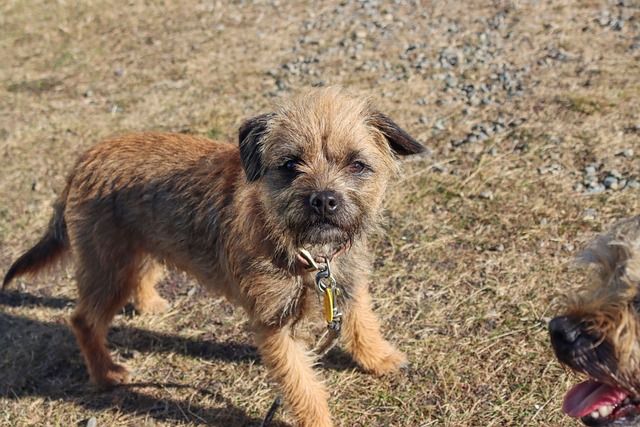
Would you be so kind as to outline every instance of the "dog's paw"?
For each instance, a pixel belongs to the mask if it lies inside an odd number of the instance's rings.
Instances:
[[[108,388],[116,387],[116,386],[128,383],[130,379],[130,374],[128,370],[123,366],[118,364],[113,363],[109,368],[99,374],[97,373],[92,376],[92,381],[101,387]]]
[[[169,302],[165,299],[159,296],[143,301],[136,301],[135,307],[139,313],[143,315],[152,314],[161,314],[169,310],[171,306]]]
[[[377,375],[383,375],[391,373],[399,372],[400,370],[408,367],[408,360],[405,354],[395,349],[383,358],[382,358],[378,365],[374,367],[373,373]]]
[[[364,370],[377,376],[381,376],[386,374],[395,373],[408,368],[408,360],[405,354],[391,347],[386,351],[378,354],[358,361]]]

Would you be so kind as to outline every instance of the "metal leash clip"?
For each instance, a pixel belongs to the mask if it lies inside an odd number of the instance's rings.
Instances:
[[[337,308],[336,297],[340,295],[340,291],[332,274],[329,258],[323,256],[325,265],[319,265],[308,251],[301,249],[300,252],[301,255],[309,265],[310,270],[318,271],[315,278],[315,282],[318,289],[323,295],[324,299],[325,318],[328,324],[328,328],[335,331],[340,331],[342,314]]]
[[[340,330],[342,313],[337,308],[337,304],[336,297],[340,295],[340,291],[337,286],[336,281],[331,272],[329,259],[325,258],[326,268],[318,272],[315,279],[317,288],[323,293],[324,299],[325,318],[328,324],[328,328],[336,331]]]

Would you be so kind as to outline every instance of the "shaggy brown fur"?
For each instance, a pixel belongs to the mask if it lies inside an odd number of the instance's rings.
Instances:
[[[578,385],[568,393],[565,399],[564,410],[570,415],[582,419],[587,425],[640,425],[640,216],[619,222],[607,233],[593,240],[589,246],[578,258],[579,262],[595,266],[594,274],[589,287],[579,294],[569,298],[565,314],[552,320],[550,324],[551,340],[557,357],[564,365],[589,376],[590,380]]]
[[[396,156],[420,153],[425,149],[394,123],[365,102],[333,89],[322,89],[281,106],[276,112],[251,118],[240,127],[240,147],[187,135],[150,133],[129,135],[99,143],[80,157],[69,176],[67,186],[56,204],[48,231],[36,245],[16,261],[4,279],[3,288],[15,277],[39,271],[69,252],[75,260],[79,297],[72,324],[94,382],[110,386],[128,381],[128,370],[113,362],[105,345],[105,334],[114,315],[131,297],[141,312],[157,312],[167,309],[167,303],[154,289],[164,263],[190,273],[206,287],[225,296],[248,312],[262,360],[279,386],[292,415],[299,426],[332,426],[326,391],[312,367],[315,357],[295,335],[300,320],[322,313],[312,271],[307,273],[297,260],[301,247],[318,256],[330,256],[349,247],[332,262],[332,270],[342,291],[337,305],[344,314],[343,338],[354,359],[366,370],[380,375],[398,370],[408,360],[383,338],[366,289],[372,263],[366,240],[379,222],[383,195],[388,181],[396,171]]]

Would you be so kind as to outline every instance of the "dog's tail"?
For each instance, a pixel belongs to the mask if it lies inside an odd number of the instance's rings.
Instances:
[[[46,268],[61,260],[62,256],[67,252],[70,246],[66,223],[64,217],[64,213],[66,206],[66,202],[68,191],[68,186],[61,196],[54,204],[54,212],[44,236],[30,249],[18,258],[9,269],[3,280],[2,290],[15,278],[27,274],[36,274]]]

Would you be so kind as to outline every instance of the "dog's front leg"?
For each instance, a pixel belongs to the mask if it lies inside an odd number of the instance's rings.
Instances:
[[[271,376],[277,383],[284,397],[285,403],[294,419],[297,426],[304,427],[329,427],[333,425],[328,406],[328,393],[318,379],[313,368],[315,360],[314,356],[303,343],[295,339],[290,326],[279,327],[259,326],[256,330],[256,338],[263,362],[269,370]]]
[[[381,375],[397,371],[408,363],[405,355],[384,339],[381,333],[379,320],[371,308],[371,298],[367,288],[366,280],[362,280],[355,283],[352,298],[344,309],[344,318],[342,328],[342,335],[347,349],[352,355],[354,359],[363,369],[376,375]]]

